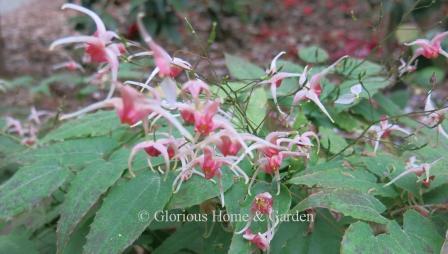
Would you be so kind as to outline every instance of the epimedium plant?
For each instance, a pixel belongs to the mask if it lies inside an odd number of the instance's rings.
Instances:
[[[90,79],[92,83],[107,81],[110,86],[107,97],[75,112],[55,115],[56,127],[44,128],[46,118],[53,117],[51,113],[33,109],[26,123],[10,117],[4,121],[4,131],[1,136],[2,170],[17,171],[0,185],[0,229],[8,234],[0,236],[1,253],[118,253],[125,252],[178,253],[184,250],[195,253],[250,253],[254,252],[289,253],[379,253],[438,253],[445,246],[447,181],[445,151],[448,137],[443,126],[446,109],[435,105],[429,91],[420,111],[407,112],[381,91],[417,69],[416,57],[434,58],[446,54],[440,45],[448,33],[441,33],[431,40],[418,40],[407,45],[419,45],[410,61],[403,61],[391,77],[380,64],[345,56],[330,64],[326,51],[316,47],[301,49],[299,55],[306,66],[280,59],[284,52],[275,55],[266,70],[236,56],[226,55],[225,60],[231,77],[210,83],[187,61],[171,55],[151,37],[138,16],[138,28],[146,45],[126,40],[107,28],[95,13],[81,6],[66,4],[62,7],[91,16],[98,30],[92,35],[80,35],[55,40],[50,49],[75,43],[82,46],[86,61],[99,65],[99,69]],[[121,80],[120,73],[123,63],[141,57],[153,59],[154,68],[143,82]],[[160,211],[176,214],[221,214],[217,220],[160,222],[157,215]],[[73,71],[83,70],[81,63],[71,61],[57,66]],[[223,215],[246,215],[246,221],[226,221]],[[292,221],[292,215],[307,215],[308,221]]]

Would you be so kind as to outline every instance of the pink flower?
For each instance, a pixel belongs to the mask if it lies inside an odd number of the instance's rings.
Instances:
[[[392,184],[401,178],[411,173],[415,173],[418,176],[422,176],[420,175],[425,174],[426,177],[422,180],[421,180],[423,184],[427,187],[429,187],[429,184],[432,179],[434,179],[434,176],[430,176],[430,170],[436,163],[442,159],[443,158],[440,158],[431,163],[427,163],[417,164],[416,161],[417,161],[415,156],[411,156],[406,166],[405,171],[404,171],[385,185],[385,187],[390,185]]]
[[[194,146],[199,148],[212,145],[215,145],[217,149],[221,152],[222,156],[236,161],[238,157],[235,157],[243,147],[245,151],[248,149],[245,143],[246,139],[247,139],[253,135],[242,133],[238,133],[234,130],[230,130],[226,128],[224,128],[210,135]],[[239,162],[239,161],[234,163],[235,167]],[[247,154],[252,155],[249,151]]]
[[[308,159],[310,156],[311,148],[313,147],[313,143],[311,142],[311,138],[314,138],[316,141],[318,146],[317,153],[319,153],[320,147],[320,143],[319,138],[315,132],[311,131],[307,131],[302,134],[297,134],[295,137],[291,138],[279,138],[276,143],[278,144],[287,143],[289,151],[290,150],[291,150],[296,146],[299,151],[305,154]]]
[[[192,136],[177,120],[170,112],[162,108],[161,102],[156,99],[150,99],[129,86],[125,86],[118,84],[118,88],[122,98],[116,97],[92,104],[85,108],[73,113],[63,115],[59,118],[62,120],[71,118],[102,108],[115,108],[121,122],[130,125],[135,125],[142,121],[146,130],[147,127],[148,119],[149,114],[156,116],[165,118],[168,122],[177,128],[183,136],[192,141]]]
[[[172,159],[181,162],[181,166],[175,170],[178,174],[172,184],[173,193],[177,193],[180,190],[182,183],[190,179],[194,174],[199,176],[205,178],[205,174],[195,169],[195,165],[201,164],[202,160],[202,156],[195,158],[195,149],[193,144],[185,141],[179,141],[180,146],[179,146],[177,151],[175,155]],[[214,183],[217,183],[213,179],[209,179]]]
[[[175,192],[179,191],[180,187],[184,181],[188,180],[194,173],[214,183],[217,183],[219,190],[221,203],[223,207],[225,206],[224,193],[222,182],[222,172],[223,166],[226,166],[235,176],[244,178],[246,185],[249,181],[249,178],[241,168],[234,164],[236,157],[232,156],[221,156],[210,146],[210,142],[202,141],[201,143],[179,142],[181,144],[172,160],[178,160],[181,162],[182,166],[175,171],[179,173],[173,183],[173,191]],[[202,151],[201,155],[197,157],[198,151]],[[194,168],[199,165],[200,171],[199,171]],[[206,138],[214,140],[215,136]],[[222,130],[221,132],[228,131],[226,130]]]
[[[141,12],[138,17],[138,27],[141,35],[152,51],[156,67],[149,77],[145,83],[147,85],[157,73],[161,77],[176,77],[184,70],[191,70],[191,65],[187,62],[179,58],[172,57],[160,46],[156,43],[146,30],[143,24],[142,19],[144,15]]]
[[[407,135],[410,135],[411,133],[405,129],[404,129],[397,125],[391,124],[389,124],[388,119],[384,116],[383,115],[381,122],[380,120],[380,125],[371,126],[369,130],[369,132],[375,132],[376,136],[376,139],[374,147],[374,153],[376,153],[377,149],[378,149],[381,138],[390,136],[391,131],[398,131],[403,133]]]
[[[195,102],[197,102],[201,93],[205,93],[209,99],[211,95],[209,88],[209,86],[204,82],[201,80],[197,79],[195,80],[190,80],[185,83],[182,87],[182,91],[184,92],[188,92],[192,97]]]
[[[234,139],[229,135],[222,135],[220,138],[220,139],[217,144],[218,149],[220,150],[224,157],[225,156],[233,156],[237,155],[240,150],[242,146],[240,142],[239,141]]]
[[[195,122],[195,110],[191,107],[182,107],[184,108],[180,108],[180,112],[182,119],[186,122],[184,123],[190,124],[194,124]]]
[[[131,151],[128,161],[128,169],[130,173],[134,178],[135,174],[132,169],[132,162],[135,156],[140,150],[144,150],[150,157],[157,157],[161,155],[163,156],[165,163],[165,168],[166,166],[165,172],[168,172],[170,168],[170,159],[173,158],[177,150],[178,145],[175,139],[171,138],[165,139],[160,139],[156,141],[145,141],[135,145]],[[148,165],[152,171],[155,171],[152,165],[150,160],[148,159]],[[159,166],[159,170],[161,173],[163,172]]]
[[[237,162],[238,162],[242,159],[244,155],[254,149],[258,149],[263,155],[257,162],[258,166],[251,178],[248,188],[248,193],[251,194],[251,187],[260,171],[261,170],[268,174],[273,174],[276,176],[272,179],[277,182],[277,196],[280,192],[280,175],[279,170],[284,159],[289,156],[296,157],[304,157],[308,155],[300,150],[291,150],[294,148],[291,146],[284,146],[280,144],[284,141],[288,141],[291,142],[292,140],[286,138],[293,132],[272,132],[266,136],[266,140],[258,140],[257,138],[255,143],[248,147],[245,154],[242,155]]]
[[[437,58],[441,53],[444,57],[448,57],[448,53],[442,49],[441,44],[447,35],[448,37],[448,32],[442,32],[435,36],[432,40],[422,39],[418,39],[414,41],[409,43],[405,43],[404,45],[409,46],[416,45],[420,47],[415,51],[415,52],[410,62],[411,63],[418,57],[422,55],[426,58],[431,59]]]
[[[286,52],[282,51],[274,57],[274,58],[271,62],[270,68],[265,72],[271,77],[267,80],[262,81],[258,84],[270,84],[270,88],[273,99],[275,104],[278,108],[280,112],[282,112],[279,107],[277,101],[277,89],[285,78],[296,77],[301,77],[302,74],[291,73],[283,72],[278,72],[277,68],[276,63],[279,57],[286,53]]]
[[[53,113],[48,111],[42,110],[36,110],[35,106],[31,107],[29,117],[28,115],[28,120],[31,121],[33,121],[36,125],[40,125],[41,123],[41,118],[44,117],[49,117],[54,115]]]
[[[265,173],[270,174],[277,174],[277,173],[279,170],[283,161],[283,155],[279,153],[280,154],[273,155],[269,157],[265,157],[259,160],[260,167],[262,168]]]
[[[223,207],[225,206],[224,193],[222,182],[222,173],[221,169],[223,165],[227,165],[232,172],[237,176],[241,176],[245,178],[246,184],[248,180],[248,177],[242,169],[237,166],[233,165],[233,158],[217,156],[212,148],[208,146],[203,148],[203,154],[200,156],[192,160],[189,164],[182,167],[181,171],[187,170],[199,164],[202,171],[205,179],[212,180],[212,178],[217,177],[219,190],[220,192],[221,203]]]
[[[116,101],[114,106],[120,119],[122,123],[133,125],[142,120],[146,118],[152,111],[151,107],[148,104],[147,98],[145,96],[134,89],[128,86],[120,86],[119,90],[121,95],[121,101]]]
[[[243,237],[244,239],[248,240],[258,248],[263,251],[268,251],[268,250],[270,246],[270,241],[271,241],[273,237],[272,237],[270,232],[261,233],[253,234],[250,229],[247,229],[244,234]]]
[[[27,118],[28,122],[24,124],[19,120],[9,116],[6,116],[5,119],[6,122],[3,131],[16,134],[21,138],[21,143],[30,146],[36,144],[38,137],[37,135],[39,130],[39,126],[41,125],[41,118],[51,116],[54,114],[47,111],[40,110],[36,110],[34,106],[30,109],[30,114]]]
[[[266,215],[271,215],[273,211],[273,199],[271,194],[267,192],[257,194],[252,204],[251,208],[251,212],[254,214],[258,212],[259,213]]]
[[[431,92],[427,97],[425,105],[424,111],[434,111],[427,115],[422,118],[422,122],[426,125],[431,128],[433,128],[437,126],[437,132],[441,134],[446,138],[448,139],[448,135],[443,128],[442,124],[441,124],[445,117],[445,115],[448,109],[447,108],[439,110],[436,110],[436,108],[431,100]]]
[[[108,67],[111,71],[112,81],[112,85],[107,98],[111,97],[114,91],[118,73],[119,63],[118,57],[125,51],[123,44],[112,43],[113,38],[119,38],[116,33],[111,31],[107,31],[105,25],[97,14],[81,6],[67,3],[69,4],[63,4],[62,9],[72,9],[84,13],[92,18],[96,25],[97,31],[91,36],[75,36],[59,39],[53,42],[50,46],[50,50],[51,50],[60,45],[72,43],[85,43],[85,51],[92,61],[100,63],[108,63]]]
[[[307,68],[305,68],[304,75],[298,82],[304,87],[294,95],[292,106],[291,109],[292,112],[294,106],[300,102],[305,100],[309,100],[313,101],[328,118],[333,122],[334,121],[319,99],[322,90],[321,83],[321,79],[332,69],[339,63],[344,59],[349,56],[343,56],[334,63],[322,71],[312,76],[310,80],[306,80]]]
[[[268,227],[268,231],[272,231],[274,227],[279,223],[278,219],[274,216],[273,203],[273,199],[271,194],[267,192],[263,192],[265,193],[260,193],[256,195],[251,205],[250,211],[249,218],[245,226],[235,234],[240,234],[247,231],[251,225],[255,217],[256,216],[265,215],[268,217],[268,221],[267,225]]]
[[[205,149],[204,147],[204,153],[203,158],[200,165],[203,173],[204,173],[205,177],[205,179],[210,179],[216,176],[221,176],[221,171],[222,161],[215,160],[213,155],[213,151],[210,147],[206,147]]]
[[[214,121],[213,119],[218,110],[219,106],[219,101],[213,101],[206,104],[206,105],[202,112],[197,111],[194,113],[195,125],[195,130],[196,132],[201,134],[202,135],[207,135],[214,131],[217,126]]]
[[[16,133],[18,136],[22,137],[25,135],[26,131],[23,127],[21,122],[19,120],[9,116],[6,116],[5,118],[6,122],[5,124],[4,131],[12,133]]]

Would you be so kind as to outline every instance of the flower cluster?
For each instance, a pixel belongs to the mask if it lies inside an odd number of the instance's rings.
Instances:
[[[37,111],[35,107],[31,107],[30,113],[25,123],[22,123],[21,121],[10,116],[5,117],[6,123],[3,131],[19,136],[21,139],[21,143],[30,146],[35,145],[37,141],[37,134],[44,118],[48,118],[54,115],[50,111],[38,110]]]
[[[72,118],[102,108],[111,108],[115,109],[120,121],[133,127],[142,125],[145,132],[145,140],[135,145],[129,155],[128,166],[130,175],[135,176],[133,169],[133,160],[140,151],[144,151],[148,157],[148,166],[151,170],[166,174],[173,170],[176,175],[172,187],[174,192],[178,192],[184,182],[189,180],[194,174],[217,184],[220,191],[221,204],[225,205],[222,177],[226,170],[249,184],[248,173],[239,167],[240,162],[248,157],[255,159],[254,164],[257,168],[251,180],[251,186],[260,170],[271,175],[280,185],[280,176],[279,171],[283,161],[289,157],[298,157],[309,158],[313,144],[310,138],[315,138],[319,144],[318,135],[311,131],[300,134],[296,132],[272,132],[264,139],[250,133],[241,132],[233,127],[231,115],[222,110],[220,100],[212,98],[209,85],[194,73],[190,64],[184,60],[169,55],[161,46],[156,43],[146,30],[139,14],[138,28],[149,49],[148,51],[139,52],[129,57],[146,56],[153,56],[155,67],[145,82],[131,81],[121,82],[117,80],[118,57],[126,52],[124,45],[112,41],[119,36],[106,29],[103,23],[96,14],[82,7],[66,3],[62,9],[72,9],[90,15],[97,25],[97,32],[92,36],[78,36],[59,39],[52,44],[50,48],[67,43],[82,43],[88,56],[95,62],[103,62],[107,64],[99,72],[110,71],[112,78],[111,94],[105,100],[92,104],[76,112],[60,115],[61,120]],[[280,53],[272,62],[268,75],[273,75],[270,81],[273,94],[283,78],[303,76],[302,74],[278,73],[275,60],[284,53]],[[169,126],[168,131],[157,130],[149,135],[156,123],[163,120]],[[188,73],[189,80],[180,85],[176,80],[184,71]],[[163,158],[164,164],[154,168],[151,160],[157,157]],[[317,77],[326,74],[326,70],[311,80],[313,88],[319,86]],[[115,87],[121,96],[112,97]],[[157,75],[160,80],[159,85],[154,85]],[[140,87],[140,92],[131,86]],[[115,48],[123,49],[116,52]]]
[[[60,39],[53,42],[50,48],[70,43],[80,43],[84,47],[86,56],[90,61],[103,64],[98,74],[111,73],[111,87],[106,99],[88,106],[76,112],[62,115],[59,119],[68,119],[101,108],[114,108],[122,123],[135,127],[142,125],[147,135],[156,122],[161,121],[169,126],[168,131],[155,130],[154,135],[148,135],[132,149],[129,159],[129,173],[135,175],[132,166],[135,155],[141,151],[147,152],[149,168],[164,173],[173,171],[177,174],[173,184],[173,192],[179,191],[182,184],[195,174],[216,183],[220,188],[222,206],[224,203],[222,176],[227,170],[249,184],[248,191],[250,195],[251,187],[260,171],[270,175],[280,185],[280,170],[285,159],[290,158],[301,158],[308,159],[314,145],[311,139],[315,140],[319,148],[319,136],[311,131],[304,132],[288,131],[268,133],[264,138],[238,130],[233,126],[232,115],[222,109],[222,103],[219,98],[213,98],[209,85],[194,72],[192,65],[182,59],[172,56],[155,41],[146,30],[142,22],[142,15],[138,16],[137,26],[149,50],[129,55],[128,59],[141,56],[151,56],[156,66],[145,82],[129,81],[122,83],[118,80],[119,57],[128,52],[123,43],[115,41],[120,37],[114,32],[107,30],[104,24],[96,14],[89,10],[73,4],[64,4],[62,9],[72,9],[90,16],[95,22],[97,31],[92,36],[74,36]],[[269,84],[273,99],[280,113],[284,114],[277,102],[277,89],[285,78],[298,78],[298,89],[293,98],[291,109],[303,101],[312,101],[334,123],[332,118],[320,100],[322,78],[348,56],[342,57],[328,67],[309,77],[310,69],[307,65],[302,73],[282,72],[276,62],[286,52],[281,52],[275,56],[266,72],[268,79],[260,81],[258,85]],[[391,131],[398,131],[410,135],[409,131],[397,125],[391,124],[384,118],[378,126],[373,126],[368,130],[376,134],[374,151],[377,151],[381,139],[387,137]],[[350,87],[350,93],[340,96],[334,103],[341,104],[350,104],[357,100],[363,89],[361,83]],[[421,121],[431,126],[439,124],[438,130],[442,135],[447,136],[439,123],[443,120],[444,111],[435,111]],[[240,162],[250,157],[255,169],[250,181],[246,171],[239,167]],[[84,70],[72,60],[58,67]],[[164,164],[155,169],[150,161],[155,157],[163,157]],[[444,32],[432,41],[438,51],[443,53],[439,47],[441,41],[445,36]],[[186,82],[180,85],[176,79],[184,73],[188,73]],[[435,110],[429,96],[424,110]],[[427,48],[429,44],[418,41],[414,43]],[[120,96],[113,97],[115,88],[119,89]],[[427,49],[419,54],[427,57]],[[125,45],[137,45],[133,41]],[[140,91],[132,87],[139,87]]]

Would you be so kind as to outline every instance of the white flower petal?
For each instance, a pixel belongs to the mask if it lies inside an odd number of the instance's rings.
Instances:
[[[355,101],[356,97],[354,94],[345,94],[341,96],[334,102],[337,104],[341,104],[346,105],[351,104]]]
[[[357,84],[353,86],[350,89],[351,93],[357,96],[359,96],[359,95],[363,90],[363,88],[361,84]]]

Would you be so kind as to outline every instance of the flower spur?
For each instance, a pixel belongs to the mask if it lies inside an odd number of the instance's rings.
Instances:
[[[133,125],[141,121],[143,122],[145,130],[147,133],[148,121],[148,115],[153,113],[164,118],[172,125],[177,128],[182,135],[191,141],[194,138],[190,134],[169,111],[163,109],[158,100],[148,98],[131,87],[118,84],[118,89],[122,97],[115,97],[92,104],[85,108],[73,113],[63,115],[59,118],[62,120],[71,118],[102,108],[115,108],[121,122],[129,125]]]
[[[277,88],[281,86],[283,80],[287,78],[296,77],[300,77],[303,75],[297,73],[279,72],[277,68],[277,62],[278,58],[287,53],[283,51],[281,52],[275,56],[271,62],[270,67],[266,72],[269,76],[269,79],[259,82],[259,84],[270,84],[270,88],[272,96],[274,103],[277,107],[280,113],[283,113],[278,104],[277,99]]]
[[[299,81],[299,83],[303,88],[295,94],[292,104],[291,108],[291,112],[293,111],[293,107],[297,105],[300,102],[304,100],[310,100],[315,103],[324,114],[334,123],[334,121],[326,109],[321,102],[319,98],[322,90],[321,81],[322,78],[338,64],[349,56],[343,56],[331,65],[322,71],[314,75],[308,80],[306,79],[308,70],[307,66],[304,71],[303,76]]]
[[[226,157],[222,156],[216,155],[211,147],[205,147],[202,151],[204,152],[199,156],[190,161],[181,172],[183,172],[198,165],[201,169],[205,179],[210,180],[216,177],[219,190],[222,207],[225,207],[224,192],[222,181],[222,166],[227,165],[232,172],[238,177],[242,177],[248,179],[247,175],[245,173],[242,169],[237,166],[233,165],[236,158],[227,156]]]
[[[412,42],[406,43],[403,44],[406,46],[411,46],[416,45],[420,47],[415,51],[415,52],[409,63],[410,65],[418,56],[423,56],[428,59],[434,59],[441,55],[448,58],[448,53],[442,49],[441,44],[444,39],[448,36],[448,31],[437,34],[433,39],[429,40],[425,39],[418,39]]]
[[[411,156],[413,157],[410,157],[405,169],[403,172],[384,185],[384,187],[386,187],[394,183],[401,178],[409,174],[414,173],[418,176],[425,174],[425,178],[422,181],[423,184],[428,187],[433,177],[430,176],[430,169],[438,162],[443,158],[440,158],[436,160],[431,163],[427,163],[417,164],[416,161],[417,161],[415,156]]]
[[[145,82],[144,84],[148,85],[149,83],[157,74],[161,77],[176,77],[184,70],[191,70],[191,65],[186,61],[176,57],[171,57],[161,46],[156,43],[146,30],[143,24],[142,20],[144,16],[144,13],[139,13],[137,20],[138,27],[141,35],[151,50],[155,63],[156,67]]]
[[[302,134],[297,134],[295,137],[291,138],[279,138],[276,143],[279,145],[285,141],[288,145],[288,150],[292,150],[295,145],[299,151],[305,154],[307,158],[311,158],[310,157],[311,148],[315,145],[311,142],[311,138],[315,139],[317,143],[317,153],[319,153],[320,149],[320,141],[318,136],[315,132],[311,131],[307,131]]]
[[[388,120],[384,115],[380,121],[380,125],[375,125],[370,127],[369,132],[374,132],[376,136],[375,141],[374,148],[374,152],[375,154],[378,148],[379,148],[379,144],[381,140],[381,138],[389,136],[392,131],[396,131],[401,132],[407,135],[411,135],[411,133],[407,130],[399,126],[394,124],[390,124]]]
[[[71,9],[85,14],[92,18],[96,25],[96,32],[90,36],[74,36],[62,38],[55,41],[50,45],[50,50],[52,50],[58,46],[73,43],[85,43],[85,52],[93,62],[102,63],[107,63],[111,71],[112,83],[107,98],[111,98],[114,92],[117,80],[119,64],[118,57],[126,50],[122,44],[112,42],[113,38],[118,38],[118,36],[115,32],[106,30],[106,28],[103,22],[97,14],[90,10],[78,5],[68,3],[63,5],[62,6],[61,10]]]
[[[431,93],[429,93],[427,97],[424,109],[425,112],[431,112],[427,115],[426,115],[422,118],[422,122],[426,125],[431,128],[437,127],[437,132],[441,134],[443,136],[448,139],[448,135],[445,131],[441,123],[442,123],[445,117],[445,115],[448,110],[448,108],[445,108],[440,110],[436,110],[436,108],[431,99]]]
[[[148,156],[153,157],[157,157],[162,155],[165,163],[165,173],[167,174],[170,168],[170,160],[174,157],[177,152],[178,147],[178,143],[175,139],[171,137],[171,138],[158,139],[157,141],[146,141],[139,143],[132,148],[130,155],[128,159],[128,170],[132,177],[135,177],[135,174],[132,169],[132,163],[134,158],[139,151],[144,150]],[[149,158],[147,160],[148,165],[153,172],[155,171]],[[161,173],[163,173],[159,166],[157,170]]]
[[[280,192],[280,175],[279,171],[284,159],[288,157],[308,157],[309,155],[300,150],[296,151],[291,150],[292,146],[290,147],[286,146],[281,146],[279,142],[280,138],[284,138],[288,137],[292,133],[296,132],[272,132],[266,136],[266,140],[261,142],[259,141],[255,143],[250,147],[249,146],[249,151],[255,147],[260,153],[260,157],[257,162],[257,168],[251,178],[248,188],[248,194],[251,195],[251,187],[259,173],[261,169],[267,174],[274,175],[273,179],[277,184],[277,196]]]

